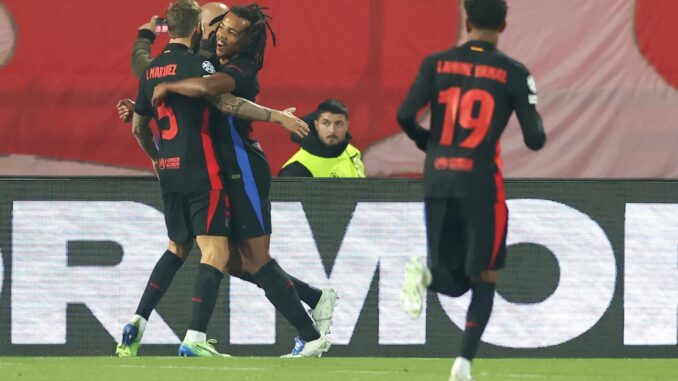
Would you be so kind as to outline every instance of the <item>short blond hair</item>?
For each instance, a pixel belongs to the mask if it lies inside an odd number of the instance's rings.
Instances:
[[[170,38],[182,38],[189,37],[199,24],[201,20],[201,6],[194,0],[177,0],[168,7],[166,16]]]

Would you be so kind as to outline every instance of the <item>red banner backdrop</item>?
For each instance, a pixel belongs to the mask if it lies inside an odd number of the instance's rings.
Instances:
[[[511,17],[507,42],[500,47],[532,68],[538,83],[544,78],[540,92],[550,145],[546,155],[571,161],[572,165],[547,160],[534,168],[523,164],[535,158],[517,144],[507,152],[507,175],[550,177],[678,177],[675,127],[677,119],[667,110],[678,109],[675,87],[678,83],[678,45],[666,42],[678,39],[669,17],[678,13],[678,2],[667,0],[611,0],[619,13],[630,7],[628,20],[611,11],[596,15],[600,7],[589,9],[590,26],[562,25],[572,19],[549,12],[560,0],[530,0],[510,3]],[[129,127],[118,121],[114,107],[117,99],[135,96],[136,82],[130,71],[130,51],[138,27],[155,14],[162,14],[170,0],[95,2],[88,0],[43,1],[39,0],[8,0],[0,8],[0,155],[17,154],[138,169],[149,169],[148,163],[129,131]],[[399,136],[394,113],[414,77],[420,61],[431,52],[455,45],[459,34],[460,6],[457,0],[270,0],[261,2],[270,7],[279,47],[268,49],[265,68],[261,74],[262,90],[258,102],[277,108],[296,106],[301,114],[309,112],[324,98],[337,97],[346,102],[351,112],[351,128],[357,147],[365,149],[368,172],[374,175],[391,175],[420,171],[420,158],[410,144],[405,153],[387,142]],[[581,73],[596,76],[596,88],[631,86],[630,97],[615,97],[615,107],[625,109],[643,99],[650,100],[643,110],[661,116],[643,128],[642,135],[658,131],[652,153],[640,158],[639,170],[629,170],[628,163],[604,158],[588,171],[580,169],[582,160],[590,158],[589,147],[579,148],[566,132],[578,129],[597,129],[599,137],[611,129],[627,129],[633,138],[633,125],[621,125],[613,118],[603,118],[599,124],[590,124],[594,117],[582,119],[575,116],[586,114],[586,102],[569,102],[567,94],[576,94],[581,83],[569,80],[578,74],[567,71],[578,66],[539,57],[552,51],[531,43],[541,34],[568,28],[579,43],[565,47],[581,62],[599,53],[594,50],[609,43],[616,48],[624,44],[614,39],[616,30],[609,28],[607,17],[616,17],[617,25],[636,25],[627,40],[638,41],[636,52],[642,52],[653,76],[616,80],[614,74]],[[255,134],[268,154],[274,173],[296,149],[286,133],[274,125],[256,124]],[[604,153],[613,158],[629,145],[617,138]],[[577,15],[588,9],[588,0],[566,2]],[[168,40],[165,35],[155,42],[156,52]],[[618,55],[609,60],[616,62],[635,58]],[[4,163],[1,174],[13,172]],[[56,174],[48,169],[35,174]]]

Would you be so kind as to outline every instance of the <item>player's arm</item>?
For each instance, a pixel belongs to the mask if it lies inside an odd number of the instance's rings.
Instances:
[[[216,97],[223,94],[233,93],[239,88],[245,87],[253,81],[256,76],[257,69],[250,60],[244,59],[235,60],[220,68],[220,71],[216,73],[210,62],[206,61],[202,63],[202,75],[180,81],[161,84],[155,88],[152,100],[155,105],[163,101],[171,93],[182,95],[187,97],[208,99]]]
[[[208,98],[221,112],[232,115],[243,120],[270,122],[278,124],[282,126],[290,132],[302,137],[308,136],[309,130],[308,124],[294,115],[295,108],[291,108],[281,111],[262,106],[248,100],[228,94],[222,94],[217,96]]]
[[[155,144],[153,135],[150,126],[151,117],[139,115],[135,111],[132,121],[132,131],[137,141],[147,155],[148,155],[152,162],[152,166],[156,176],[159,180],[160,176],[160,169],[159,164],[160,154],[156,145]]]
[[[158,163],[160,158],[160,154],[154,140],[153,134],[150,127],[150,122],[153,113],[150,98],[146,95],[145,86],[145,80],[141,79],[137,98],[135,104],[135,110],[132,119],[132,132],[138,143],[150,159],[157,177],[159,178],[159,167]]]
[[[223,73],[216,73],[208,77],[198,78],[191,78],[169,83],[164,83],[156,86],[153,96],[153,104],[157,104],[163,101],[171,93],[177,94],[192,98],[201,98],[206,99],[211,97],[215,97],[222,94],[231,93],[236,90],[236,83],[234,78],[227,74]]]
[[[539,113],[536,108],[538,101],[537,91],[535,82],[532,76],[527,71],[518,77],[517,83],[512,84],[511,93],[512,102],[521,128],[526,146],[532,150],[540,150],[544,145],[546,141],[546,135],[543,126],[543,121]]]
[[[153,162],[157,162],[160,158],[160,154],[156,145],[155,144],[153,134],[150,125],[151,117],[141,115],[135,112],[132,121],[132,132],[141,147],[147,155]]]
[[[154,31],[156,20],[159,16],[153,16],[150,21],[139,28],[138,35],[133,46],[131,58],[131,64],[133,73],[137,78],[141,78],[145,69],[154,59],[151,53],[151,48],[156,36]]]
[[[435,61],[429,57],[423,61],[418,75],[415,81],[398,111],[397,116],[398,123],[411,140],[412,139],[421,150],[425,151],[429,140],[430,132],[420,126],[417,120],[417,114],[423,107],[429,103],[433,84],[435,65]]]

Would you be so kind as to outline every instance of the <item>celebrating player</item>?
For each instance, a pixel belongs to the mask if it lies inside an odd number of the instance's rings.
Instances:
[[[298,331],[299,337],[295,338],[295,346],[290,356],[320,356],[329,349],[330,344],[325,335],[328,331],[336,298],[335,290],[327,289],[321,291],[287,274],[270,255],[271,215],[269,193],[271,182],[270,166],[258,143],[250,139],[251,123],[228,114],[223,137],[219,139],[226,165],[230,168],[230,193],[232,213],[232,237],[241,255],[244,272],[240,275],[245,279],[250,278],[264,290],[267,297],[276,308]],[[216,98],[228,93],[253,101],[259,92],[258,73],[263,67],[269,27],[266,14],[257,4],[246,6],[234,6],[225,16],[218,30],[216,52],[221,62],[220,72],[208,78],[197,78],[165,84],[157,87],[154,94],[154,102],[162,101],[171,93],[211,99],[224,111],[232,113],[241,106],[226,107]],[[319,331],[302,306],[300,296],[313,309],[312,316],[318,325]],[[276,36],[271,32],[274,42]]]
[[[179,349],[179,355],[207,357],[221,356],[206,337],[206,329],[214,308],[220,282],[229,258],[229,246],[228,195],[221,177],[222,165],[215,156],[214,130],[223,129],[222,113],[203,101],[175,95],[155,107],[151,103],[151,95],[155,86],[166,81],[209,75],[215,72],[213,64],[190,51],[196,47],[199,35],[200,8],[194,0],[179,0],[168,8],[167,17],[171,40],[165,51],[148,66],[140,82],[133,123],[133,132],[139,143],[152,161],[161,183],[166,223],[170,241],[169,248],[156,264],[139,304],[136,314],[124,328],[122,341],[115,350],[119,356],[136,356],[147,320],[191,250],[195,238],[202,253],[192,300],[191,321],[185,338]],[[307,127],[302,121],[288,113],[263,108],[248,102],[242,106],[243,112],[258,112],[289,126]],[[156,118],[161,134],[160,150],[156,147],[149,125],[151,117]]]
[[[403,130],[426,154],[424,181],[429,268],[413,257],[407,265],[402,301],[404,309],[413,319],[420,315],[427,288],[453,297],[460,296],[472,289],[472,298],[467,315],[460,356],[456,358],[451,370],[450,381],[471,381],[471,364],[491,313],[498,273],[505,263],[508,212],[505,200],[499,140],[512,113],[516,112],[527,146],[534,150],[542,149],[546,139],[541,118],[536,109],[537,95],[535,82],[525,66],[503,54],[496,47],[500,34],[506,27],[507,3],[503,0],[465,0],[464,5],[467,13],[466,26],[470,41],[459,47],[429,56],[423,62],[418,75],[398,113],[398,120]],[[417,112],[428,103],[431,109],[431,128],[428,132],[416,123]]]

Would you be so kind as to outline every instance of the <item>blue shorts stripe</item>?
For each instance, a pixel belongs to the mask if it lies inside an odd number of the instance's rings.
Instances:
[[[235,128],[234,123],[233,116],[229,116],[228,120],[236,155],[237,162],[242,174],[242,178],[246,193],[253,207],[256,214],[263,233],[266,231],[263,220],[263,214],[260,196],[254,177],[248,155],[246,151],[245,144],[242,138]]]

